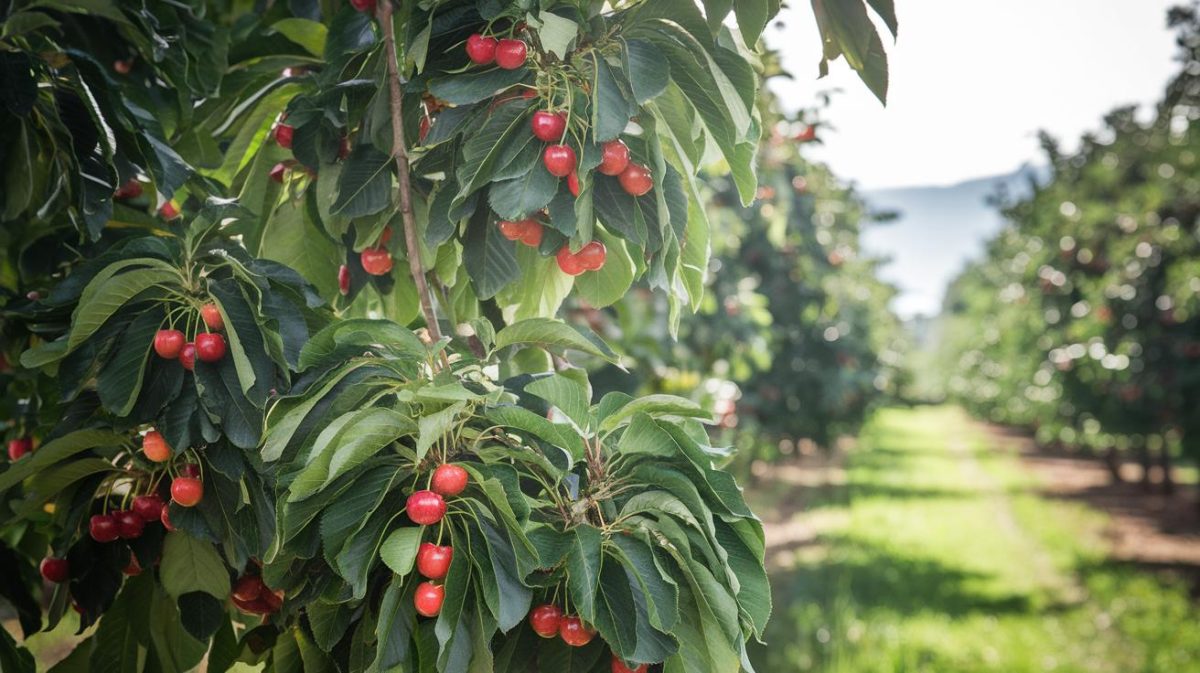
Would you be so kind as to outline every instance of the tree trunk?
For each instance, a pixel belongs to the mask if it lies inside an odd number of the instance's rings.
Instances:
[[[1118,450],[1114,447],[1109,447],[1104,454],[1103,461],[1110,474],[1111,483],[1123,483],[1124,481],[1120,471],[1120,459]]]
[[[1175,491],[1175,484],[1172,475],[1172,460],[1169,446],[1165,441],[1159,451],[1159,465],[1162,472],[1162,490],[1165,495],[1172,495]]]
[[[1144,444],[1139,448],[1139,459],[1142,469],[1142,473],[1140,482],[1143,490],[1150,493],[1153,489],[1152,487],[1151,472],[1153,467],[1153,463],[1150,448]]]

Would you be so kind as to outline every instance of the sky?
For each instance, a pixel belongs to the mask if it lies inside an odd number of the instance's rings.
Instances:
[[[973,197],[964,205],[964,192],[941,188],[984,177],[1006,175],[1039,161],[1037,133],[1041,128],[1061,139],[1069,150],[1080,135],[1099,126],[1104,113],[1121,104],[1153,105],[1176,68],[1174,39],[1164,22],[1169,0],[895,0],[900,27],[898,41],[884,37],[889,53],[890,89],[887,108],[881,105],[843,61],[832,63],[830,77],[815,79],[821,46],[808,1],[793,0],[766,34],[767,44],[781,51],[785,66],[797,76],[791,81],[776,79],[771,83],[786,109],[814,106],[820,92],[836,92],[822,118],[830,124],[808,156],[828,163],[839,176],[861,187],[879,208],[908,208],[900,222],[867,230],[863,242],[868,253],[893,259],[882,275],[902,289],[893,307],[902,317],[938,312],[945,286],[1001,224],[999,218]],[[922,187],[918,199],[893,188]],[[939,193],[954,203],[940,206]],[[977,183],[967,192],[978,194]]]

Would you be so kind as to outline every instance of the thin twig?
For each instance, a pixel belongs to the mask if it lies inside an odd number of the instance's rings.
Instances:
[[[442,338],[425,273],[420,260],[420,250],[413,213],[411,194],[410,171],[402,120],[402,94],[398,68],[397,45],[392,18],[393,10],[391,0],[380,0],[377,5],[377,16],[384,34],[393,144],[392,155],[396,163],[401,214],[408,255],[409,269],[415,283],[421,307],[429,334],[435,342]]]

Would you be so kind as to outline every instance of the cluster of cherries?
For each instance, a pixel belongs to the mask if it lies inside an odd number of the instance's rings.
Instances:
[[[231,599],[234,605],[242,612],[254,615],[269,615],[279,611],[283,601],[283,592],[270,589],[258,574],[245,574],[236,581],[232,590]]]
[[[225,356],[227,348],[224,338],[218,332],[224,329],[224,322],[220,311],[214,303],[208,303],[201,307],[200,314],[209,331],[196,334],[194,342],[187,342],[183,332],[174,328],[157,330],[154,340],[154,349],[157,355],[164,359],[178,359],[184,368],[190,371],[194,369],[196,359],[210,363],[219,361]]]
[[[578,615],[565,615],[559,607],[553,604],[543,604],[533,608],[528,615],[529,622],[533,631],[542,638],[560,637],[567,645],[574,647],[582,647],[590,643],[596,635],[596,630],[588,626]],[[613,654],[611,661],[611,673],[646,673],[650,665],[644,663],[631,670],[620,658]]]
[[[130,509],[92,515],[89,521],[89,536],[98,543],[110,543],[119,540],[133,540],[141,537],[147,524],[159,522],[169,531],[175,530],[169,518],[169,505],[155,491],[133,497]],[[171,500],[183,507],[192,507],[199,503],[203,496],[203,487],[198,466],[194,464],[184,464],[170,486]],[[159,463],[169,461],[172,452],[160,433],[151,429],[143,438],[143,452],[149,460]],[[70,567],[67,558],[47,557],[40,564],[41,573],[48,582],[61,583],[70,579]],[[142,570],[135,555],[131,555],[129,563],[123,571],[128,576],[138,575]]]
[[[448,510],[444,497],[455,497],[466,489],[469,477],[467,471],[459,465],[444,464],[437,467],[432,475],[429,489],[416,491],[409,496],[406,503],[406,511],[410,520],[421,526],[428,526],[441,522]],[[414,596],[414,605],[418,614],[427,617],[435,617],[440,613],[445,597],[445,589],[443,584],[438,583],[446,577],[453,557],[453,549],[450,545],[442,546],[426,542],[419,546],[416,561],[417,570],[426,579],[417,586]]]
[[[506,70],[515,70],[523,66],[526,62],[528,52],[527,45],[521,40],[508,38],[498,39],[476,33],[468,37],[466,44],[466,52],[470,60],[477,65],[487,65],[494,62],[499,68]]]

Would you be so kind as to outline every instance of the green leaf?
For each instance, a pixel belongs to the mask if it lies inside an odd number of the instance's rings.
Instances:
[[[501,218],[507,220],[519,220],[534,214],[546,207],[558,191],[559,179],[550,174],[541,161],[536,161],[529,171],[522,176],[493,183],[488,190],[488,201],[493,211]]]
[[[461,156],[456,172],[459,191],[451,206],[459,205],[470,195],[492,180],[494,170],[500,157],[511,142],[526,140],[529,133],[526,122],[533,105],[531,100],[520,99],[501,104],[485,119],[477,132],[469,137],[463,145]]]
[[[643,413],[658,417],[696,418],[707,420],[711,420],[711,414],[694,402],[685,398],[671,395],[659,394],[640,396],[605,418],[600,427],[601,432],[610,432],[623,425],[639,413]]]
[[[318,57],[322,56],[324,52],[328,30],[325,25],[319,22],[301,18],[286,18],[273,23],[271,28],[302,47],[312,55]]]
[[[599,530],[588,524],[581,524],[572,530],[574,537],[567,556],[567,584],[570,591],[571,602],[575,605],[579,615],[587,622],[594,623],[596,616],[596,601],[602,564],[601,551],[602,536]]]
[[[420,546],[423,529],[416,527],[404,527],[393,531],[385,540],[380,549],[380,556],[384,563],[397,575],[402,577],[407,575],[413,568],[417,552]]]
[[[30,204],[33,198],[34,178],[37,174],[34,163],[37,156],[36,140],[31,137],[25,124],[21,123],[18,127],[17,137],[6,151],[3,205],[3,211],[0,215],[0,221],[10,221],[16,219]],[[46,16],[38,13],[32,13],[33,16]]]
[[[646,595],[649,618],[653,626],[665,632],[670,632],[680,618],[678,606],[678,589],[673,579],[665,573],[657,562],[649,542],[640,536],[624,535],[614,535],[612,539],[631,572],[640,584]]]
[[[479,299],[490,299],[518,276],[520,270],[516,262],[515,249],[516,243],[504,238],[497,226],[493,225],[486,209],[480,208],[471,219],[463,244],[463,264],[471,279]]]
[[[555,316],[573,286],[574,278],[562,272],[553,257],[542,257],[536,249],[523,245],[516,251],[520,277],[497,295],[498,302],[503,308],[503,316],[506,322],[510,323],[531,318],[549,318]]]
[[[739,28],[748,47],[753,48],[761,35],[771,17],[771,2],[767,0],[740,0],[733,4]]]
[[[588,335],[582,329],[559,320],[547,318],[530,318],[512,324],[500,330],[495,336],[495,345],[497,349],[513,346],[532,346],[557,352],[573,350],[598,357],[613,363],[618,362],[618,357],[607,344],[594,335]]]
[[[525,386],[525,391],[546,401],[561,411],[581,429],[586,430],[591,426],[589,413],[588,392],[585,385],[560,373],[538,379]]]
[[[418,420],[419,431],[416,446],[417,461],[423,460],[431,447],[449,433],[457,425],[466,406],[466,402],[458,402],[439,411],[421,416]]]
[[[556,55],[561,60],[566,60],[572,43],[578,34],[579,26],[575,22],[547,11],[543,11],[535,16],[531,13],[528,21],[529,25],[536,27],[540,43],[545,50]]]
[[[85,291],[85,295],[89,300],[85,303],[82,299],[72,316],[72,326],[68,342],[68,351],[73,351],[96,332],[112,315],[134,297],[145,291],[158,285],[177,284],[179,279],[178,273],[160,268],[144,268],[128,271],[112,278],[95,278]],[[104,281],[97,287],[92,286],[98,279]]]
[[[153,600],[149,606],[149,636],[163,673],[187,673],[199,665],[208,648],[206,642],[201,642],[184,628],[182,614],[176,603],[160,587],[155,587]],[[189,606],[196,610],[189,615],[189,619],[202,618],[209,623],[198,625],[215,632],[220,620],[225,617],[219,601],[203,593],[191,594],[204,597],[206,602]],[[215,604],[216,613],[211,612]]]
[[[311,450],[305,467],[290,485],[287,502],[297,502],[313,495],[326,487],[338,476],[347,472],[400,437],[413,431],[413,424],[410,419],[391,409],[376,407],[349,412],[338,417],[328,424],[318,437]]]
[[[606,261],[601,269],[584,273],[575,279],[575,287],[580,297],[594,308],[602,308],[612,305],[627,295],[635,277],[635,268],[624,243],[620,240],[604,231],[600,230],[595,237],[603,242],[607,251]]]
[[[593,621],[600,634],[618,656],[625,660],[631,660],[638,646],[636,612],[630,581],[621,565],[609,556],[602,564],[599,580],[596,614]]]
[[[224,600],[230,593],[230,580],[228,572],[213,546],[180,531],[167,533],[164,543],[159,576],[163,586],[170,595],[177,600],[186,594],[197,591],[202,591],[220,600]]]
[[[521,407],[513,406],[491,407],[486,414],[492,421],[523,433],[528,433],[548,443],[563,449],[571,456],[572,462],[582,460],[585,452],[584,441],[574,429],[565,424],[556,424],[539,415]]]
[[[93,448],[123,446],[126,441],[124,437],[108,431],[92,430],[78,430],[48,442],[21,460],[10,463],[8,468],[0,474],[0,495],[30,476],[39,472],[56,463]]]
[[[365,217],[383,211],[391,205],[393,188],[391,170],[392,158],[370,145],[360,144],[351,153],[344,163],[338,180],[338,194],[330,212],[349,218]]]
[[[594,67],[593,95],[592,106],[593,116],[592,120],[593,134],[597,142],[605,142],[617,138],[627,126],[635,108],[627,99],[621,86],[618,82],[613,69],[597,52],[592,52]]]
[[[868,3],[883,20],[893,36],[894,37],[898,35],[898,23],[893,0],[867,0]]]
[[[276,371],[268,356],[265,343],[254,311],[236,282],[232,280],[223,280],[209,285],[209,290],[223,318],[227,339],[237,373],[241,390],[254,405],[261,406],[265,403]]]
[[[217,599],[205,592],[197,591],[180,596],[177,602],[181,626],[194,638],[201,641],[206,641],[228,622],[223,604]]]
[[[523,67],[515,70],[506,70],[498,68],[480,71],[473,71],[432,79],[429,84],[430,94],[452,105],[467,105],[491,98],[500,92],[524,81],[530,72]]]
[[[122,334],[117,349],[103,365],[97,377],[97,392],[105,409],[118,416],[127,416],[135,405],[142,387],[149,354],[153,344],[155,334],[163,322],[164,314],[161,310],[150,310],[139,315]]]
[[[671,72],[669,63],[658,48],[648,41],[639,39],[630,39],[625,42],[625,67],[636,102],[643,105],[663,93],[669,84]]]
[[[761,525],[755,521],[744,519],[729,523],[717,518],[715,522],[717,539],[728,555],[729,570],[737,580],[737,600],[742,610],[749,616],[757,637],[761,638],[772,609],[772,598],[768,579],[764,566],[765,547]]]

